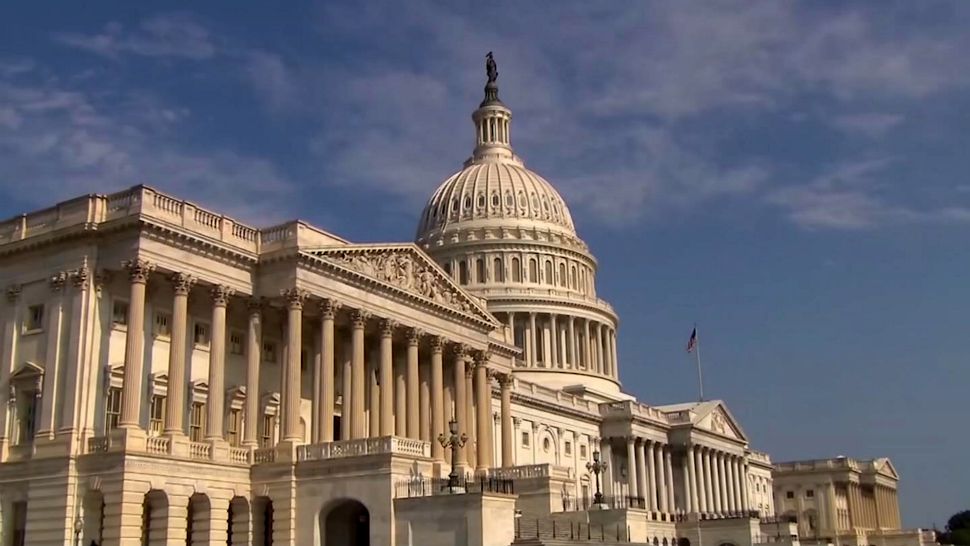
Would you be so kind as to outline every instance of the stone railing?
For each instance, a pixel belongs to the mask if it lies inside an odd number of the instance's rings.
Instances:
[[[153,437],[148,437],[146,443],[146,451],[151,454],[168,454],[170,451],[170,446],[171,442],[169,437],[159,436],[155,436]]]
[[[533,465],[525,465],[506,468],[498,468],[490,470],[490,475],[500,478],[509,479],[521,479],[549,477],[551,474],[551,464],[535,464]]]
[[[774,465],[775,469],[781,471],[819,470],[842,469],[860,470],[862,466],[859,461],[843,457],[838,458],[800,461],[778,463]]]
[[[99,436],[99,437],[88,438],[87,453],[107,453],[111,444],[109,436]]]
[[[250,464],[250,454],[252,451],[248,448],[230,447],[228,453],[230,462],[237,464]]]
[[[209,460],[211,457],[211,444],[202,442],[190,442],[189,447],[189,454],[190,458],[194,459]]]
[[[380,454],[392,454],[407,455],[419,457],[430,457],[430,443],[425,441],[386,435],[385,437],[369,438],[315,444],[299,446],[297,452],[297,461],[308,461],[344,458]]]
[[[254,464],[275,462],[276,458],[276,451],[274,447],[266,447],[264,448],[260,448],[253,451],[253,462]]]
[[[536,296],[553,300],[588,303],[614,314],[613,306],[607,301],[592,295],[587,295],[571,289],[546,287],[538,284],[523,284],[519,286],[509,286],[476,288],[476,293],[480,296],[486,298],[500,296],[510,296],[519,295]]]
[[[541,400],[546,400],[560,406],[568,406],[579,410],[598,415],[600,410],[598,403],[582,397],[562,391],[545,387],[536,383],[518,380],[513,390],[516,395],[527,396]]]
[[[0,245],[46,234],[69,227],[91,226],[128,217],[139,216],[159,221],[251,253],[290,247],[307,247],[346,244],[345,240],[300,221],[291,222],[262,230],[246,225],[226,216],[207,210],[189,202],[166,195],[146,186],[137,186],[111,195],[88,195],[59,203],[53,207],[16,216],[0,223]]]
[[[664,424],[670,422],[667,414],[651,406],[634,401],[622,401],[601,405],[603,417],[613,416],[630,417],[638,417]]]
[[[748,457],[750,461],[754,462],[758,462],[767,465],[771,464],[770,456],[766,453],[753,450],[748,451]]]

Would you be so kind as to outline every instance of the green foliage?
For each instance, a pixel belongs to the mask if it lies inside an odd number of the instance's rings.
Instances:
[[[966,510],[955,514],[948,520],[946,533],[943,533],[940,538],[940,543],[945,544],[951,544],[955,546],[970,546],[970,510]]]

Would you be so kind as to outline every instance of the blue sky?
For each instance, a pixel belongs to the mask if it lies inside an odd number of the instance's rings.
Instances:
[[[288,4],[281,6],[212,1],[185,8],[154,3],[5,3],[0,9],[0,215],[9,216],[67,197],[146,183],[256,223],[300,217],[354,240],[411,240],[424,199],[467,157],[474,142],[470,114],[482,97],[484,52],[496,52],[502,99],[514,110],[513,145],[529,166],[557,185],[569,203],[580,232],[600,260],[599,290],[619,311],[621,373],[626,389],[653,404],[677,402],[696,396],[695,373],[683,349],[693,321],[700,323],[707,394],[727,400],[757,447],[779,460],[840,455],[891,457],[902,475],[903,522],[911,526],[940,523],[970,501],[967,327],[970,207],[970,152],[970,4],[955,2],[626,2],[526,3]]]

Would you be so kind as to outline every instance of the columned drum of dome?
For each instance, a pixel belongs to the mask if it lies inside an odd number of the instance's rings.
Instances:
[[[613,395],[619,392],[618,366],[611,340],[615,339],[617,317],[608,303],[597,297],[595,279],[597,262],[576,231],[568,206],[556,189],[540,175],[528,169],[511,147],[511,111],[500,99],[494,73],[485,86],[485,98],[471,116],[475,126],[475,148],[460,170],[446,179],[431,196],[420,217],[416,240],[463,288],[485,300],[490,311],[505,324],[507,339],[523,350],[514,372],[523,379],[540,382],[553,388],[581,387],[589,391]]]

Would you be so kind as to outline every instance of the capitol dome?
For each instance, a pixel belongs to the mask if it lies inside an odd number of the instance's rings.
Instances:
[[[497,71],[492,63],[484,99],[472,115],[475,126],[475,148],[460,170],[443,181],[430,197],[419,218],[416,240],[464,290],[483,299],[491,313],[506,325],[506,341],[522,350],[512,372],[519,377],[555,388],[604,393],[613,400],[619,392],[616,340],[617,317],[609,303],[597,297],[595,279],[597,264],[585,243],[579,238],[566,202],[549,181],[527,168],[511,147],[511,110],[498,99]]]

